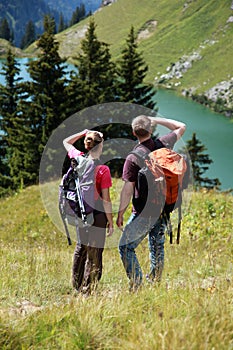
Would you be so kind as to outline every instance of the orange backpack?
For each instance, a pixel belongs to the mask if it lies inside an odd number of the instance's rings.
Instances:
[[[164,147],[153,151],[148,154],[139,150],[135,150],[131,152],[143,161],[143,165],[138,174],[138,179],[136,184],[136,188],[138,192],[138,197],[133,199],[133,204],[135,208],[139,213],[143,212],[143,208],[149,208],[150,213],[153,211],[165,216],[168,224],[170,239],[170,243],[172,243],[172,228],[170,218],[170,214],[174,209],[178,208],[179,211],[177,235],[177,243],[179,243],[181,223],[181,210],[183,182],[184,177],[187,171],[187,161],[185,157],[170,149]]]
[[[165,148],[160,148],[148,154],[149,159],[144,161],[152,173],[158,172],[156,171],[158,166],[163,173],[165,178],[166,186],[166,190],[165,194],[166,198],[164,203],[168,205],[176,204],[179,197],[180,189],[182,189],[182,183],[184,175],[187,169],[186,161],[185,161],[184,157],[172,150]]]

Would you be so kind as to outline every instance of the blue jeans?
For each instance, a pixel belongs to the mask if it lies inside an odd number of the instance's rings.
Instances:
[[[139,215],[133,213],[130,217],[123,231],[119,244],[119,253],[128,277],[131,283],[137,285],[141,285],[143,275],[135,250],[145,237],[149,234],[150,265],[150,275],[152,279],[157,278],[157,274],[161,275],[164,264],[164,242],[165,240],[164,235],[166,224],[163,218],[159,218],[154,225],[153,219],[143,217]]]
[[[149,277],[151,280],[160,281],[161,279],[162,273],[164,266],[164,250],[165,236],[165,232],[167,227],[167,223],[165,217],[161,215],[149,233],[148,242],[149,242],[150,262],[150,270]]]

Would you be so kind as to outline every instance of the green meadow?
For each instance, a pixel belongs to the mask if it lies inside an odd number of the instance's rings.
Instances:
[[[159,285],[145,282],[139,292],[133,293],[128,292],[128,282],[118,253],[117,244],[107,245],[104,254],[104,266],[103,275],[96,292],[88,297],[77,295],[71,286],[71,270],[74,245],[68,246],[65,236],[50,219],[42,203],[39,186],[32,186],[10,197],[1,199],[1,229],[0,237],[1,243],[0,262],[1,266],[0,285],[0,349],[44,349],[60,349],[64,350],[81,349],[137,349],[149,350],[156,349],[233,350],[233,247],[232,243],[233,223],[232,211],[233,199],[232,194],[202,191],[193,193],[183,218],[180,245],[170,245],[167,236],[165,247],[165,266],[162,280]],[[145,275],[149,270],[149,261],[147,239],[138,247],[137,253]],[[112,202],[118,201],[119,191],[112,190]],[[120,233],[116,228],[113,240],[118,241]],[[114,180],[114,188],[120,188],[119,180]]]

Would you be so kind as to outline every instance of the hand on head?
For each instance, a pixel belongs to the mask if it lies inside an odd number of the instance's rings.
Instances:
[[[85,137],[84,142],[85,148],[89,151],[93,149],[94,147],[103,142],[103,134],[101,132],[89,130],[86,134]]]

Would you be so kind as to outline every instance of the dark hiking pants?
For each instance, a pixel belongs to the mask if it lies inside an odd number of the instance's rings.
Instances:
[[[101,279],[102,273],[102,257],[104,249],[105,239],[106,223],[107,225],[106,215],[103,213],[99,213],[94,216],[94,222],[92,226],[88,227],[88,229],[80,228],[78,234],[78,239],[74,253],[73,261],[72,276],[72,282],[73,286],[76,290],[88,293],[95,289],[99,280]]]

